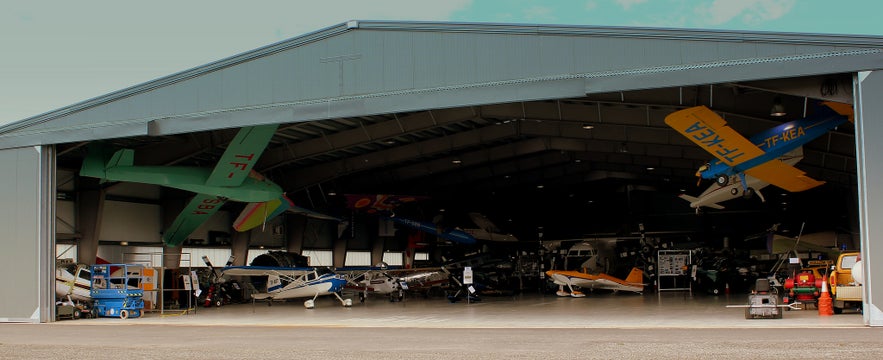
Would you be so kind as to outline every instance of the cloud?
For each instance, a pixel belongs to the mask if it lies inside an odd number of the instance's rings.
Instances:
[[[647,2],[647,0],[616,0],[616,3],[623,7],[626,11],[630,10],[632,6],[643,3]]]
[[[522,11],[524,18],[531,21],[547,21],[555,19],[555,17],[553,14],[553,10],[547,7],[541,6],[534,6],[527,8]]]
[[[796,5],[796,0],[741,0],[737,1],[723,0],[715,0],[709,5],[700,5],[696,10],[699,19],[703,19],[703,23],[714,25],[721,25],[737,19],[746,24],[758,24],[762,22],[778,19],[786,15]]]

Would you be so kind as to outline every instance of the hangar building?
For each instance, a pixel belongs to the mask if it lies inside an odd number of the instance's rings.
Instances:
[[[865,325],[883,325],[883,289],[874,274],[883,271],[883,247],[876,243],[883,230],[883,196],[870,190],[871,180],[883,176],[883,145],[872,140],[883,135],[883,114],[883,38],[867,36],[576,26],[370,21],[349,21],[0,127],[0,157],[7,168],[0,176],[3,237],[0,271],[18,276],[19,289],[0,294],[0,320],[42,322],[52,321],[56,245],[76,244],[79,259],[94,257],[100,244],[161,243],[160,234],[180,210],[189,194],[136,184],[104,184],[77,175],[89,143],[99,141],[134,149],[138,164],[212,166],[241,126],[280,124],[255,169],[280,185],[295,201],[308,207],[331,207],[331,192],[428,194],[442,208],[480,209],[523,239],[580,237],[586,234],[632,232],[639,223],[651,230],[674,231],[697,227],[739,229],[746,233],[779,224],[797,234],[799,223],[856,234],[854,244],[865,254]],[[736,131],[748,135],[812,112],[821,100],[853,104],[856,123],[833,131],[804,147],[804,159],[796,166],[826,185],[802,195],[766,191],[766,205],[735,200],[728,211],[698,215],[675,195],[696,192],[694,171],[711,156],[662,122],[669,113],[702,104],[722,115]],[[203,240],[230,237],[234,254],[266,240],[266,232],[229,232],[230,213],[200,233]],[[373,262],[395,245],[356,240],[323,243],[335,265],[343,264],[348,248],[368,251]],[[284,248],[299,251],[310,249],[309,221],[288,219],[274,236],[286,238]],[[770,117],[773,105],[788,109],[785,117]],[[166,256],[180,256],[181,247],[164,249]]]

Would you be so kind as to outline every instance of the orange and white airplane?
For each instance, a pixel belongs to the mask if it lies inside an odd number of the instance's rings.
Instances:
[[[577,271],[555,270],[550,270],[545,273],[553,282],[559,285],[559,290],[555,293],[560,296],[584,297],[586,294],[574,288],[594,290],[596,289],[611,290],[614,292],[623,291],[628,291],[642,294],[644,286],[643,279],[643,271],[635,266],[625,280],[614,277],[604,273],[592,274]],[[566,285],[571,292],[564,291]]]

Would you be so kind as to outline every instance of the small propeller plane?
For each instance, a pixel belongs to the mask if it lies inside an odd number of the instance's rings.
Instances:
[[[69,296],[73,300],[78,301],[91,302],[91,269],[90,265],[70,262],[57,261],[56,266],[56,279],[55,283],[56,297],[62,299]]]
[[[559,296],[584,297],[584,293],[574,288],[587,289],[593,290],[597,289],[612,290],[613,292],[624,291],[629,291],[641,294],[645,285],[643,282],[643,271],[635,266],[625,280],[614,277],[604,273],[592,274],[577,271],[555,270],[550,270],[545,273],[550,277],[554,283],[559,285],[559,290],[555,293]],[[565,286],[571,291],[564,291]]]
[[[727,185],[722,186],[713,184],[697,197],[681,194],[679,197],[689,202],[691,207],[696,209],[697,214],[701,207],[707,207],[715,209],[725,209],[719,203],[725,201],[741,197],[746,198],[750,198],[756,195],[760,198],[761,202],[766,202],[760,190],[768,186],[768,183],[754,177],[746,175],[744,178],[747,183],[743,186],[741,177],[736,175],[731,175]],[[779,158],[784,163],[788,165],[794,165],[803,158],[802,146]]]
[[[304,302],[304,306],[308,309],[313,309],[315,305],[315,300],[318,296],[327,295],[334,295],[344,307],[352,307],[352,300],[342,298],[339,293],[348,281],[341,276],[329,271],[320,274],[319,269],[310,267],[298,268],[247,266],[228,266],[221,271],[222,276],[267,276],[265,291],[252,294],[253,300],[280,300],[298,298],[313,297]]]
[[[433,223],[429,222],[423,222],[404,218],[397,216],[386,217],[386,218],[398,224],[433,235],[439,238],[460,244],[471,245],[476,244],[476,238],[464,231],[456,228],[446,228],[440,227]]]
[[[162,236],[165,244],[169,246],[177,246],[219,210],[227,200],[250,203],[261,203],[279,199],[284,196],[281,187],[252,170],[259,157],[267,146],[275,132],[277,125],[261,125],[241,128],[213,169],[194,167],[172,166],[134,166],[134,149],[122,149],[112,153],[107,147],[96,144],[90,146],[79,175],[99,178],[103,181],[122,181],[144,183],[165,186],[195,192],[194,196]]]
[[[501,229],[495,225],[492,221],[482,214],[476,212],[467,213],[470,219],[478,228],[469,228],[465,227],[461,230],[470,235],[475,239],[494,242],[518,242],[518,238],[511,234],[503,234]]]
[[[439,268],[390,269],[384,264],[372,267],[350,267],[336,268],[335,272],[343,275],[348,281],[346,289],[358,291],[360,302],[364,302],[369,294],[387,295],[391,301],[402,300],[406,291],[428,291],[433,287],[440,287],[449,282],[449,276]]]
[[[797,192],[810,189],[825,183],[810,178],[802,171],[778,159],[780,157],[852,119],[852,107],[847,104],[827,102],[818,107],[812,116],[782,124],[755,135],[748,140],[727,125],[725,120],[705,106],[692,107],[674,112],[665,118],[665,123],[705,150],[712,154],[716,159],[703,166],[697,171],[697,175],[704,179],[714,179],[719,186],[726,186],[733,176],[738,176],[741,182],[743,192],[748,190],[748,181],[745,176],[750,176],[788,191]]]

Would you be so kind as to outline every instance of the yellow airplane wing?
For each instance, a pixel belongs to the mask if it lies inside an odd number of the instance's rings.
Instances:
[[[728,166],[734,166],[764,154],[762,150],[727,125],[726,121],[705,106],[697,106],[672,113],[665,118],[665,123],[708,152]]]
[[[752,176],[766,182],[779,187],[790,192],[798,192],[810,189],[826,183],[823,181],[818,181],[809,177],[802,171],[779,160],[772,160],[745,171],[747,175]]]

